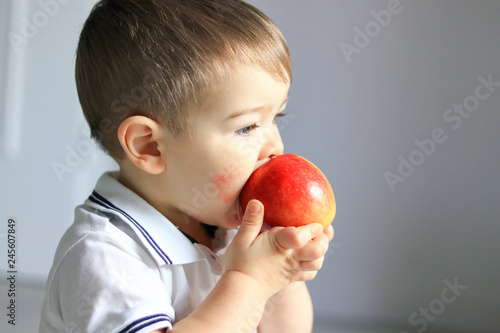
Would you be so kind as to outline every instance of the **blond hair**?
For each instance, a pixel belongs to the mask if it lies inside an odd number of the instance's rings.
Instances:
[[[210,84],[222,79],[241,64],[258,66],[271,74],[277,79],[288,82],[292,79],[289,51],[281,32],[268,17],[256,8],[241,0],[101,0],[94,7],[85,23],[81,33],[76,56],[76,80],[79,98],[84,114],[91,129],[92,136],[106,152],[116,159],[125,156],[116,135],[119,124],[126,118],[135,115],[144,115],[163,124],[176,134],[189,132],[189,114]]]

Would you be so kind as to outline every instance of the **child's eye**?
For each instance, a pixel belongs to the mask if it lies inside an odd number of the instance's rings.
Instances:
[[[277,114],[276,115],[274,119],[274,123],[276,123],[277,119],[282,118],[287,116],[287,113],[281,112]]]
[[[254,124],[247,126],[237,130],[236,133],[243,136],[248,136],[259,127],[258,125]]]

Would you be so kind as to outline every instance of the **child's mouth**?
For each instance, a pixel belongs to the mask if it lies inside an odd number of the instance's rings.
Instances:
[[[272,155],[268,157],[259,161],[256,165],[253,171],[254,171],[260,167],[261,166],[265,164],[275,157],[276,157],[276,155]]]

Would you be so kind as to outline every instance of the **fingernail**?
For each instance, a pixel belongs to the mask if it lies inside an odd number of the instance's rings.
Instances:
[[[255,202],[251,202],[249,205],[249,209],[250,213],[256,214],[260,213],[261,209],[261,206]]]

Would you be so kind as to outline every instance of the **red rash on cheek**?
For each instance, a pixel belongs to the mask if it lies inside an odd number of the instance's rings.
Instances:
[[[230,190],[230,187],[235,177],[235,174],[230,172],[222,172],[215,174],[212,178],[212,183],[213,187],[217,192],[219,197],[225,202],[229,202],[232,198],[233,194]]]

